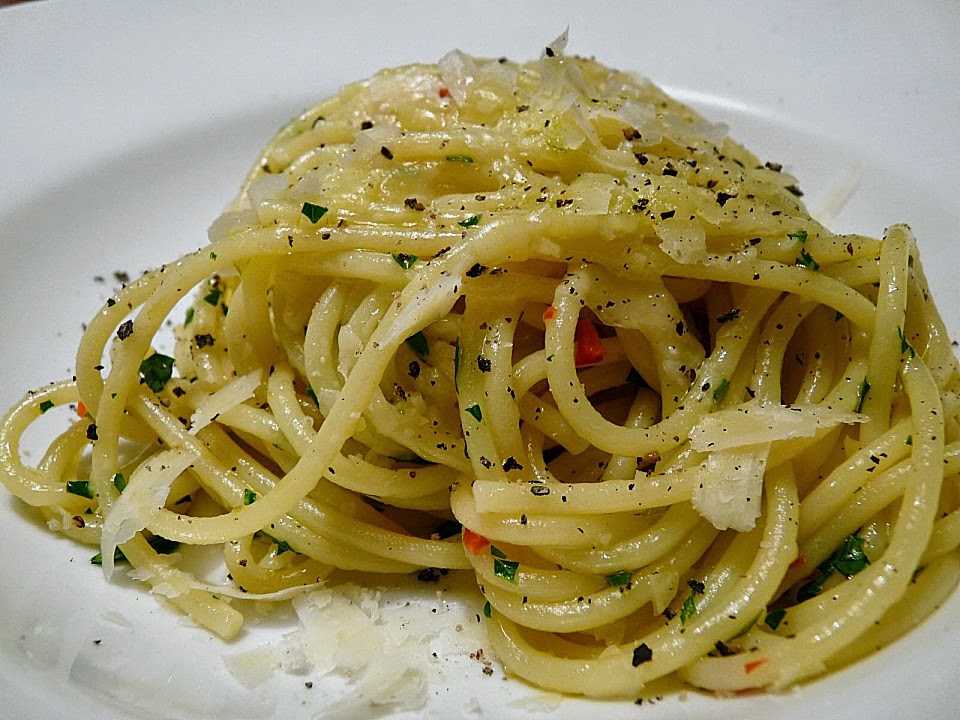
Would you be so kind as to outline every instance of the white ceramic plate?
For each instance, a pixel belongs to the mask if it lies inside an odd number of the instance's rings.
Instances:
[[[414,2],[383,4],[354,0],[334,8],[304,3],[36,3],[0,10],[0,405],[6,407],[29,388],[72,374],[72,356],[82,325],[117,284],[113,272],[137,273],[205,243],[205,228],[230,198],[259,147],[284,120],[343,84],[389,65],[436,60],[454,46],[475,54],[529,59],[569,25],[572,51],[645,74],[732,128],[732,132],[765,159],[778,160],[799,176],[811,208],[832,216],[838,191],[855,190],[830,223],[836,229],[878,235],[892,222],[909,221],[920,240],[931,283],[954,338],[960,326],[956,272],[960,265],[960,102],[960,11],[954,3],[879,1],[860,11],[854,3],[612,3]],[[270,617],[230,647],[193,628],[128,583],[105,584],[85,549],[49,534],[23,506],[3,496],[0,507],[0,715],[23,719],[376,717],[388,711],[356,702],[343,678],[277,673],[259,687],[245,690],[224,668],[222,656],[268,643],[295,626],[289,614]],[[784,718],[955,717],[960,701],[960,597],[955,597],[913,634],[864,662],[782,696],[756,696],[719,700],[691,693],[644,705],[645,717]],[[431,646],[440,658],[427,658],[428,717],[580,716],[635,717],[639,707],[555,698],[506,679],[497,664],[489,677],[468,654],[482,644],[474,616],[480,601],[467,583],[438,596],[424,588],[388,590],[390,599],[416,599],[410,607],[388,606],[407,621],[444,627]]]

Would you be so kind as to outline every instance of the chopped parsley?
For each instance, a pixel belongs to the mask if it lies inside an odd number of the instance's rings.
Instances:
[[[446,160],[452,162],[469,163],[473,163],[474,161],[472,157],[465,155],[459,155],[453,154],[446,156]]]
[[[482,214],[477,214],[457,223],[460,227],[466,228],[476,226],[479,222]]]
[[[797,593],[799,603],[816,596],[821,592],[826,581],[835,573],[839,573],[848,578],[852,577],[867,567],[870,563],[869,559],[863,549],[864,539],[852,533],[841,544],[825,561],[818,566],[821,575],[813,580],[800,587]]]
[[[245,488],[243,494],[243,502],[244,506],[250,505],[254,503],[257,499],[257,493],[249,488]]]
[[[427,338],[422,331],[419,331],[405,340],[410,348],[422,357],[429,355],[429,346]]]
[[[414,255],[403,253],[393,253],[392,256],[395,262],[404,270],[408,270],[415,264],[418,259],[418,257]]]
[[[712,396],[713,402],[716,404],[721,404],[725,398],[729,389],[730,383],[728,379],[723,378],[713,391]]]
[[[49,400],[45,400],[40,403],[39,407],[40,413],[45,413],[56,405],[54,402]]]
[[[458,337],[455,344],[454,363],[454,374],[455,390],[459,395],[459,389],[458,378],[460,362],[461,349],[459,339]]]
[[[695,614],[697,610],[695,596],[695,592],[691,591],[690,595],[684,600],[680,613],[680,618],[681,624],[685,624],[687,620]]]
[[[78,480],[76,481],[67,481],[66,485],[66,489],[68,493],[83,497],[89,499],[93,499],[94,495],[93,491],[88,480]]]
[[[174,358],[156,353],[143,360],[139,370],[145,384],[154,392],[160,392],[171,378],[173,367],[175,362]]]
[[[800,230],[786,234],[791,238],[795,239],[803,243],[808,239],[808,234],[806,230]]]
[[[799,256],[796,263],[816,272],[820,267],[819,263],[815,260],[805,248],[801,248]]]
[[[772,611],[767,614],[764,620],[765,624],[772,630],[776,630],[785,616],[787,611],[784,609],[778,609]]]
[[[315,392],[311,386],[307,386],[306,393],[314,403],[319,408],[319,401],[317,396]]]
[[[126,479],[124,475],[120,473],[116,473],[113,478],[113,483],[118,492],[122,493],[128,484]]]
[[[302,207],[301,213],[309,219],[314,224],[318,222],[329,210],[325,207],[308,202],[305,202]]]
[[[901,354],[908,353],[909,357],[911,358],[915,357],[915,351],[906,339],[904,332],[902,328],[898,326],[898,335],[900,340],[901,350]]]
[[[495,557],[494,560],[494,575],[517,585],[516,575],[519,565],[519,561],[511,561]]]
[[[483,613],[484,617],[488,618],[488,619],[492,617],[492,611],[490,601],[485,601],[483,608]]]
[[[612,587],[624,587],[630,583],[632,575],[629,571],[622,571],[605,576],[605,578],[607,583]]]
[[[195,308],[191,307],[187,309],[183,325],[185,327],[191,323],[194,318],[195,314]]]
[[[858,402],[856,410],[858,413],[862,411],[863,405],[871,386],[865,376],[860,386],[857,394]]]
[[[179,546],[179,542],[155,535],[148,538],[148,544],[159,554],[170,554],[176,551]],[[126,558],[118,546],[114,551],[114,563],[126,562]],[[103,565],[102,553],[98,553],[90,559],[91,564],[98,565]]]
[[[466,412],[473,416],[478,422],[482,422],[483,417],[481,408],[478,403],[466,408]]]
[[[213,286],[209,292],[204,296],[203,300],[212,306],[216,307],[219,303],[223,292],[220,288]],[[190,314],[190,318],[192,319],[192,314]]]

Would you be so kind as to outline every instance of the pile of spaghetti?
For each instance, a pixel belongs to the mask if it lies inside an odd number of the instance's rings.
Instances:
[[[831,233],[805,211],[794,177],[756,158],[711,124],[646,81],[564,53],[562,37],[529,65],[451,53],[436,64],[389,69],[344,89],[289,124],[267,145],[235,201],[210,229],[210,244],[123,287],[90,322],[78,350],[76,379],[28,394],[2,421],[2,480],[13,494],[41,509],[51,528],[96,546],[107,574],[117,564],[201,625],[228,639],[241,631],[243,598],[280,599],[349,574],[475,572],[492,647],[508,671],[542,687],[575,694],[634,697],[652,679],[673,675],[695,686],[723,691],[783,687],[848,662],[904,633],[943,602],[960,577],[960,442],[957,361],[928,290],[910,229],[891,226],[883,240]],[[25,429],[52,407],[80,402],[82,419],[56,438],[35,468],[24,465],[18,448]],[[230,582],[215,584],[184,565],[192,546],[219,546]],[[176,310],[174,355],[157,352],[157,333]]]

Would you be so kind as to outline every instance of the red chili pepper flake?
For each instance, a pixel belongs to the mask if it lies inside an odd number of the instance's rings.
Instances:
[[[789,569],[794,569],[803,566],[806,562],[806,556],[800,555],[793,561],[789,564]]]
[[[556,315],[556,308],[552,305],[547,307],[543,314],[543,320],[546,321],[552,320]]]
[[[756,660],[745,663],[744,668],[746,674],[750,674],[767,662],[767,658],[763,658]]]
[[[490,541],[481,535],[465,527],[462,532],[462,540],[464,545],[472,554],[477,555],[490,545]]]
[[[575,333],[575,344],[574,359],[577,367],[594,364],[602,362],[607,352],[601,341],[595,325],[589,318],[579,318]]]
[[[78,401],[77,408],[76,410],[78,417],[82,418],[87,417],[88,411],[85,405],[82,401]]]
[[[439,97],[443,99],[450,97],[450,92],[447,87],[443,86],[438,90]]]

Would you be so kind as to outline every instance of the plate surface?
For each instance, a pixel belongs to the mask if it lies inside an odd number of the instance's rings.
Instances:
[[[206,243],[206,228],[232,196],[259,148],[284,121],[346,83],[386,66],[437,59],[454,46],[474,54],[529,59],[569,25],[572,51],[646,75],[713,118],[727,122],[734,137],[798,175],[810,208],[836,230],[878,235],[893,222],[910,222],[918,237],[930,282],[953,337],[960,335],[960,192],[960,54],[960,5],[944,3],[873,3],[868,15],[850,3],[813,2],[783,6],[757,1],[737,4],[557,2],[547,6],[503,1],[377,3],[355,0],[334,8],[311,3],[32,3],[0,10],[0,340],[0,405],[6,408],[28,389],[69,375],[82,325],[119,283],[115,272],[134,275]],[[6,718],[34,719],[381,717],[390,710],[358,703],[344,678],[277,671],[257,687],[243,687],[226,669],[223,657],[273,642],[296,626],[292,613],[269,616],[230,647],[187,624],[129,583],[105,584],[85,549],[49,534],[35,516],[4,494],[0,498],[0,690]],[[956,596],[908,638],[850,668],[781,696],[753,696],[719,700],[690,692],[644,703],[645,717],[782,718],[955,717],[960,701],[960,596]],[[441,593],[392,583],[384,588],[383,606],[393,621],[432,627],[426,662],[428,708],[408,717],[580,717],[598,711],[610,718],[635,717],[639,707],[552,697],[505,678],[497,664],[489,677],[469,654],[484,644],[475,619],[479,595],[464,581]]]

